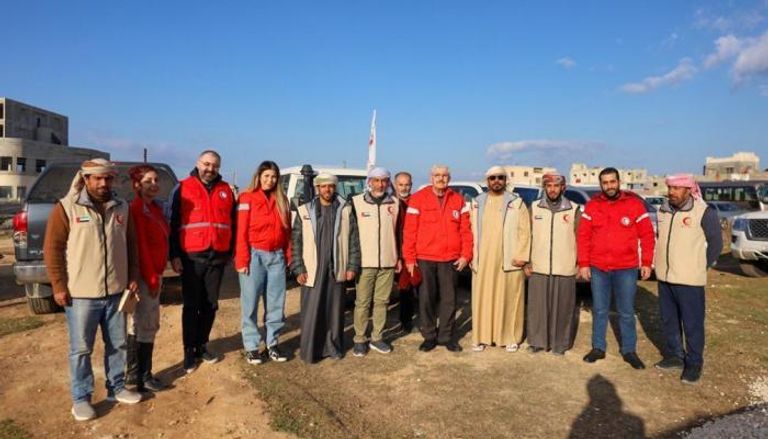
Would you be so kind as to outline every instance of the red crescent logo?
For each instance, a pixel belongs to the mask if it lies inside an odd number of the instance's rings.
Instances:
[[[570,219],[570,215],[569,214],[565,214],[563,218],[563,220],[565,223],[569,223]]]
[[[685,226],[690,226],[691,224],[691,217],[684,217],[682,221]]]

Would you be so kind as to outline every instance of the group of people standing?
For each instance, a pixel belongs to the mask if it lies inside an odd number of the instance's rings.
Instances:
[[[103,159],[87,160],[74,178],[69,193],[56,204],[47,225],[44,255],[56,302],[65,307],[69,331],[73,413],[75,420],[93,419],[93,375],[90,362],[97,326],[104,334],[108,398],[129,404],[141,402],[143,391],[162,391],[166,386],[151,374],[154,338],[159,328],[159,298],[166,261],[182,276],[183,369],[191,374],[201,362],[216,363],[222,357],[208,348],[225,267],[233,259],[240,286],[242,340],[247,363],[284,362],[289,358],[278,342],[285,325],[284,310],[287,272],[294,274],[301,287],[300,359],[308,363],[344,357],[344,310],[346,285],[356,282],[353,356],[362,357],[370,350],[387,355],[394,347],[383,336],[392,289],[399,291],[401,331],[410,332],[418,302],[418,324],[423,340],[418,350],[429,353],[439,345],[454,353],[462,350],[456,328],[458,276],[465,269],[471,270],[472,351],[480,352],[494,345],[515,353],[526,336],[531,354],[547,351],[560,356],[572,347],[579,318],[576,303],[577,278],[592,283],[592,349],[583,359],[590,364],[605,357],[608,314],[612,297],[616,297],[623,359],[636,369],[645,368],[636,351],[634,300],[638,278],[648,279],[655,260],[665,345],[663,359],[655,365],[666,370],[683,369],[682,381],[697,382],[703,365],[705,271],[714,264],[723,245],[715,213],[701,199],[692,176],[669,177],[669,200],[659,212],[658,247],[648,213],[637,195],[620,190],[619,171],[608,167],[599,174],[602,193],[581,207],[565,198],[565,177],[549,174],[543,179],[543,195],[529,207],[509,187],[504,167],[492,166],[485,175],[488,190],[469,202],[449,188],[450,168],[437,164],[430,170],[430,184],[411,195],[412,176],[404,171],[393,176],[383,167],[369,170],[366,191],[347,199],[337,194],[338,177],[322,173],[314,177],[315,196],[293,211],[279,181],[280,169],[273,161],[262,162],[238,198],[219,173],[222,158],[212,149],[201,153],[193,170],[172,192],[167,213],[157,201],[159,173],[148,164],[129,170],[136,196],[130,204],[112,195],[115,165]],[[137,309],[126,316],[117,309],[125,289],[139,297]],[[263,303],[264,341],[258,324],[259,303]]]

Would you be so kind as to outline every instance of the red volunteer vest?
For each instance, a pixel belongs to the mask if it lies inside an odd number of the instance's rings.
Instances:
[[[232,216],[234,196],[229,186],[222,181],[216,183],[210,193],[206,189],[198,177],[188,177],[180,183],[181,224],[180,231],[180,238],[182,250],[188,253],[200,252],[212,249],[218,252],[225,252],[230,250],[232,234]]]

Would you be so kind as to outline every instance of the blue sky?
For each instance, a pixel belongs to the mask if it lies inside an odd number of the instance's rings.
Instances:
[[[115,159],[141,159],[141,147],[149,147],[151,160],[170,162],[180,174],[189,171],[199,150],[212,146],[223,154],[223,172],[229,179],[236,170],[241,186],[261,160],[271,159],[283,166],[316,163],[364,167],[371,110],[378,110],[378,163],[393,170],[407,169],[423,181],[432,162],[450,164],[456,179],[477,179],[491,164],[547,165],[566,172],[573,161],[622,167],[646,167],[651,173],[700,172],[706,155],[723,156],[739,151],[756,151],[768,167],[768,0],[736,1],[551,2],[515,1],[312,1],[258,2],[254,1],[68,2],[64,1],[7,2],[2,6],[4,44],[0,62],[0,94],[70,116],[70,144],[109,150]]]

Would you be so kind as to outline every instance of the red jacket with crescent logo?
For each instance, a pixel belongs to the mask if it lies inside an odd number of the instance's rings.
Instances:
[[[139,256],[140,271],[142,278],[151,291],[156,291],[159,287],[161,278],[167,262],[169,249],[169,226],[161,206],[154,202],[147,204],[138,194],[130,204],[130,214],[135,225]]]
[[[471,261],[473,250],[473,237],[470,227],[469,210],[466,206],[463,196],[449,189],[446,190],[442,205],[430,185],[413,194],[408,202],[403,233],[403,257],[407,264],[415,263],[417,259],[441,262],[453,261],[463,256],[467,261]]]
[[[243,192],[239,197],[237,218],[235,256],[235,269],[247,268],[250,264],[251,248],[271,252],[282,249],[284,253],[286,264],[290,263],[289,245],[290,241],[290,227],[283,224],[274,195],[267,197],[261,189],[250,192]],[[288,222],[291,214],[287,212]]]
[[[232,216],[234,204],[234,196],[228,184],[222,181],[217,182],[209,193],[198,177],[191,176],[181,181],[179,190],[180,194],[180,228],[179,233],[181,248],[186,253],[201,252],[212,249],[218,252],[225,252],[230,251],[233,231]]]
[[[580,268],[592,266],[604,271],[626,269],[652,265],[655,241],[651,220],[641,199],[635,194],[621,191],[618,199],[610,200],[602,193],[587,202],[579,223],[577,235],[577,261]],[[640,254],[638,254],[638,241],[640,245]]]

